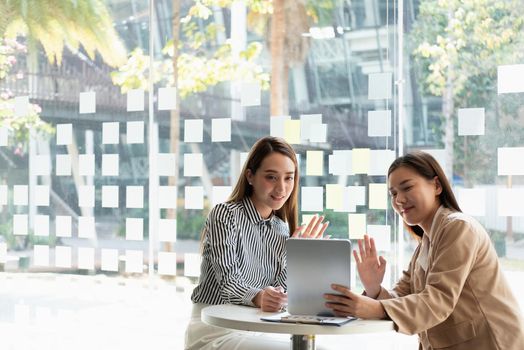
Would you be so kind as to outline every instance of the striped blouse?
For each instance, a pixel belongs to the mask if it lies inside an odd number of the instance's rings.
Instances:
[[[200,282],[194,290],[191,298],[194,303],[217,304],[241,304],[254,306],[252,299],[264,288],[268,286],[280,286],[286,289],[286,256],[285,243],[289,235],[289,229],[287,224],[275,215],[267,219],[263,219],[257,211],[250,198],[245,197],[241,202],[223,203],[215,206],[210,212],[205,225],[206,234],[203,245]]]

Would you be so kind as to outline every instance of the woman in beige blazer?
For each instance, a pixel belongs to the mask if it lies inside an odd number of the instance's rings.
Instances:
[[[408,268],[392,290],[388,291],[381,286],[386,264],[384,257],[377,257],[374,241],[365,236],[364,241],[359,241],[359,253],[354,252],[360,277],[365,289],[364,295],[355,294],[343,286],[332,285],[339,294],[326,294],[327,304],[339,317],[348,315],[369,319],[391,319],[400,333],[419,335],[420,349],[481,350],[485,349],[524,350],[524,325],[519,306],[501,270],[496,253],[484,228],[472,218],[462,213],[440,166],[431,155],[423,152],[414,152],[399,158],[393,162],[388,171],[388,184],[393,208],[402,218],[406,227],[419,241]]]

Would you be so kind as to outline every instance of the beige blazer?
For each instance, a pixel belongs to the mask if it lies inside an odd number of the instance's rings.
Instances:
[[[406,271],[392,291],[382,290],[378,297],[387,314],[394,322],[398,331],[407,334],[418,334],[420,339],[420,348],[426,349],[481,350],[524,350],[524,323],[517,303],[500,268],[497,256],[488,235],[482,226],[469,216],[440,207],[435,216],[429,233],[417,248]]]

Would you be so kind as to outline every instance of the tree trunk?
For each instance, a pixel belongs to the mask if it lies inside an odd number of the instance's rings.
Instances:
[[[273,0],[273,14],[271,20],[271,37],[270,41],[271,45],[271,61],[272,66],[271,71],[271,97],[270,108],[271,116],[279,116],[288,114],[287,105],[285,98],[287,96],[288,80],[286,65],[284,54],[284,44],[286,31],[285,10],[285,0]]]

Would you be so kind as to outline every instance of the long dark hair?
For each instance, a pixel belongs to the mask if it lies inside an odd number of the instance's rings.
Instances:
[[[462,212],[454,195],[451,189],[451,186],[442,168],[431,154],[421,151],[414,151],[395,159],[390,166],[388,172],[388,179],[392,172],[401,167],[408,167],[427,180],[433,180],[436,176],[442,188],[439,198],[440,204],[447,208],[458,212]],[[418,238],[422,237],[424,231],[420,226],[416,225],[412,226],[408,225],[404,222],[404,225],[409,233]]]

